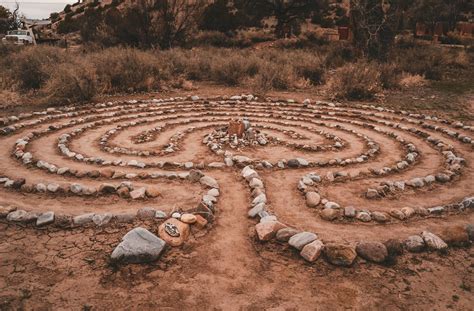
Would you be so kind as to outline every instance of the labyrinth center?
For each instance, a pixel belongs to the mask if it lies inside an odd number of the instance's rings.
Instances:
[[[456,121],[402,111],[396,111],[373,106],[335,104],[325,102],[267,99],[261,100],[250,95],[201,99],[196,96],[138,101],[134,100],[58,108],[13,116],[0,120],[1,157],[0,168],[1,196],[0,205],[10,207],[8,221],[35,223],[45,212],[54,212],[56,220],[46,223],[53,226],[60,219],[71,221],[73,225],[103,226],[116,221],[138,222],[152,219],[157,225],[150,230],[157,234],[159,224],[187,214],[199,215],[203,220],[202,227],[209,228],[227,214],[219,210],[226,205],[225,194],[234,191],[235,183],[244,183],[248,190],[248,202],[242,202],[240,223],[254,218],[257,239],[288,241],[279,230],[288,226],[298,232],[312,233],[325,243],[353,244],[362,241],[384,241],[394,238],[404,239],[427,230],[438,233],[452,225],[464,226],[473,222],[472,211],[474,205],[473,176],[473,128]],[[225,234],[225,227],[220,229],[209,234]]]

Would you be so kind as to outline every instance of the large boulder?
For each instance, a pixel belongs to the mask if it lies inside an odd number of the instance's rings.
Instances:
[[[111,256],[111,260],[114,262],[133,263],[140,263],[149,262],[157,260],[164,249],[167,243],[144,228],[139,227],[130,231],[122,238],[122,242],[115,248]]]
[[[328,244],[324,249],[324,253],[329,263],[340,266],[351,266],[357,256],[357,254],[353,247],[347,245],[339,244]]]
[[[360,242],[356,247],[356,251],[359,256],[367,260],[375,262],[380,263],[386,260],[388,253],[386,246],[384,244],[377,242]]]

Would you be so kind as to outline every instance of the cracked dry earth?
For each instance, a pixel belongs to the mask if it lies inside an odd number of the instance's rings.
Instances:
[[[260,100],[250,97],[186,98],[168,100],[124,101],[48,110],[3,121],[0,154],[0,177],[4,178],[0,190],[0,205],[27,211],[27,219],[0,218],[0,310],[70,310],[149,309],[172,310],[369,310],[444,309],[473,310],[474,254],[466,227],[474,222],[470,198],[473,194],[473,128],[452,121],[367,106],[345,106],[312,101]],[[314,263],[303,259],[299,250],[273,237],[263,242],[256,232],[257,219],[278,216],[278,221],[299,231],[314,232],[324,244],[336,243],[353,247],[363,241],[404,240],[425,230],[440,235],[450,246],[439,251],[426,247],[422,252],[405,252],[381,263],[374,263],[359,256],[347,267],[333,265],[322,255]],[[147,264],[118,264],[110,262],[110,254],[129,230],[140,226],[157,235],[159,226],[165,219],[134,217],[141,208],[150,207],[170,215],[175,211],[200,214],[198,208],[210,186],[190,181],[189,175],[198,170],[217,181],[219,189],[218,202],[212,206],[213,216],[202,230],[192,226],[189,238],[179,247],[167,247],[158,260]],[[265,134],[269,143],[233,147],[227,143],[205,140],[214,130],[242,117],[247,117],[254,128]],[[257,194],[242,177],[242,169],[250,165],[264,185],[266,212],[252,219],[248,213]],[[113,215],[111,221],[103,226],[94,222],[76,223],[71,218],[89,213]],[[57,218],[54,223],[38,227],[34,218],[48,211],[54,212]],[[158,188],[160,195],[143,194],[133,199],[127,190]],[[310,208],[305,195],[314,191],[322,200]],[[112,193],[101,191],[104,183],[122,186]],[[121,215],[132,215],[125,221],[118,221]],[[462,232],[453,239],[449,232]],[[356,214],[345,213],[352,206]]]

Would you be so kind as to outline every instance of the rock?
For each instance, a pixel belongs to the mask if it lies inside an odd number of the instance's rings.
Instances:
[[[17,210],[10,212],[6,217],[8,221],[17,222],[23,222],[25,223],[34,221],[37,219],[37,215],[34,213],[29,212],[22,210]]]
[[[70,185],[70,191],[75,194],[81,194],[83,188],[82,185],[78,184],[74,184]]]
[[[404,220],[406,219],[406,215],[401,211],[396,209],[392,209],[389,214],[393,217],[400,220]]]
[[[344,216],[350,218],[354,218],[356,215],[356,209],[352,206],[348,206],[344,208]]]
[[[322,252],[324,247],[324,245],[320,240],[316,240],[304,246],[300,253],[300,254],[303,258],[309,262],[313,262],[317,260]]]
[[[130,231],[122,238],[122,242],[115,248],[111,256],[111,260],[114,262],[135,263],[140,263],[149,262],[157,260],[164,249],[166,245],[165,241],[159,238],[144,228],[139,227]]]
[[[115,218],[118,223],[132,223],[134,221],[135,217],[135,215],[133,214],[118,214],[114,216],[116,217]]]
[[[427,209],[430,214],[440,214],[444,212],[445,208],[442,206],[435,206],[437,207],[432,207]]]
[[[294,235],[289,239],[288,243],[293,247],[299,250],[303,250],[302,249],[306,244],[310,243],[318,238],[319,237],[315,234],[310,232],[301,232]]]
[[[415,214],[415,210],[413,208],[409,207],[403,207],[401,210],[401,212],[406,216],[404,217],[409,218],[411,217]]]
[[[130,196],[130,191],[128,187],[121,187],[116,191],[118,195],[122,198],[129,198]]]
[[[94,215],[96,215],[93,213],[86,213],[88,214],[84,214],[73,217],[73,224],[77,226],[85,225],[91,223]]]
[[[456,225],[458,226],[453,226],[445,227],[441,233],[440,236],[448,245],[460,246],[464,246],[469,245],[469,236],[467,231],[463,225]]]
[[[306,198],[306,203],[308,207],[313,208],[319,205],[321,199],[320,195],[316,192],[310,191],[311,192],[307,192],[305,196]]]
[[[136,215],[138,216],[136,217],[142,220],[155,218],[156,212],[156,211],[154,208],[150,207],[143,207],[138,210]]]
[[[17,208],[13,206],[0,206],[0,218],[4,218],[5,217],[10,213],[16,210]]]
[[[173,212],[171,215],[171,217],[179,220],[181,217],[181,213],[179,212]]]
[[[115,193],[116,191],[116,186],[112,184],[108,183],[104,183],[99,186],[99,192],[104,193]]]
[[[252,206],[259,205],[257,204],[266,203],[267,201],[266,196],[263,192],[262,194],[260,194],[256,197],[254,198],[252,202]]]
[[[325,208],[330,209],[340,209],[340,205],[334,202],[328,201],[330,202],[326,202],[324,205]]]
[[[368,189],[366,193],[366,198],[369,199],[373,199],[380,198],[380,196],[377,190],[373,189]]]
[[[159,210],[158,209],[155,213],[155,216],[153,216],[157,219],[163,219],[167,218],[167,216],[166,212]]]
[[[54,183],[51,183],[47,185],[47,189],[48,191],[53,193],[57,192],[60,187],[59,185]]]
[[[97,226],[102,227],[100,226],[104,226],[107,224],[112,220],[113,214],[109,213],[104,213],[106,214],[95,214],[92,218],[92,222]]]
[[[194,224],[196,221],[197,220],[195,215],[187,213],[186,213],[182,215],[181,216],[180,220],[185,223],[188,224]]]
[[[288,228],[283,228],[279,230],[278,231],[276,234],[276,239],[281,242],[288,242],[289,239],[296,234],[297,234],[301,231],[295,230],[297,229],[286,227]]]
[[[55,216],[54,212],[50,211],[48,212],[43,213],[37,218],[36,222],[36,226],[40,227],[41,226],[45,226],[50,224],[54,222]]]
[[[336,209],[326,208],[325,209],[321,211],[320,215],[322,219],[329,221],[331,221],[337,218],[340,214],[339,210]]]
[[[218,189],[214,188],[212,189],[210,189],[207,193],[207,195],[215,197],[218,197],[220,194]]]
[[[190,228],[189,224],[184,223],[174,218],[170,218],[164,222],[159,226],[158,233],[161,238],[166,242],[172,246],[175,247],[182,245],[188,238],[190,233]],[[180,236],[174,237],[168,234],[165,230],[165,228],[166,224],[170,224],[177,227]]]
[[[298,168],[300,165],[298,160],[296,159],[290,159],[289,161],[288,159],[287,165],[288,167],[293,168]]]
[[[262,222],[258,223],[255,227],[257,234],[258,237],[260,241],[267,241],[271,239],[276,235],[277,231],[287,226],[277,221],[272,220],[270,221]]]
[[[134,190],[130,192],[130,197],[135,200],[140,199],[144,199],[146,195],[146,189],[145,187],[141,187],[139,188]]]
[[[441,183],[445,183],[450,181],[450,177],[446,174],[442,173],[440,173],[435,176],[436,181],[440,182]]]
[[[377,242],[360,242],[356,247],[356,251],[359,256],[367,260],[372,261],[378,263],[385,261],[388,256],[388,252],[386,247],[384,244]]]
[[[210,188],[214,188],[219,189],[219,186],[216,180],[213,178],[209,176],[204,176],[200,178],[199,182],[203,185]]]
[[[151,198],[155,198],[161,195],[161,193],[157,186],[148,186],[145,193],[147,197]]]
[[[353,247],[347,245],[337,244],[329,244],[325,246],[324,251],[325,256],[329,263],[340,266],[351,266],[357,256],[357,254]]]
[[[386,246],[389,258],[390,257],[394,257],[403,254],[404,248],[404,246],[403,241],[402,241],[398,239],[389,239],[383,244]]]
[[[253,208],[248,211],[248,216],[252,218],[256,217],[260,212],[265,210],[265,203],[262,203],[255,205]]]
[[[266,216],[261,216],[260,222],[278,221],[276,220],[278,220],[276,216],[274,215],[264,215]],[[259,215],[262,215],[262,213],[259,213]]]
[[[196,219],[196,222],[194,224],[195,227],[199,229],[201,229],[205,228],[208,222],[205,218],[200,215],[195,215]]]
[[[468,234],[470,241],[474,241],[474,226],[473,224],[469,224],[466,226],[466,230]]]
[[[373,213],[372,211],[371,217],[376,221],[380,223],[384,223],[389,221],[389,217],[386,213],[382,212],[380,212],[374,211]]]
[[[359,213],[358,211],[356,218],[361,221],[364,222],[370,222],[372,218],[371,218],[370,214],[364,211],[360,211]]]
[[[420,234],[428,248],[432,250],[446,250],[448,246],[441,238],[436,235],[432,233],[427,231],[424,231]]]
[[[264,187],[262,181],[260,179],[256,178],[252,178],[249,184],[249,185],[252,189],[257,188],[262,188]]]
[[[405,245],[408,251],[413,252],[420,252],[424,249],[425,245],[423,238],[417,235],[415,235],[408,237],[405,241]]]
[[[193,170],[190,170],[188,178],[191,182],[198,182],[204,175],[201,171],[192,169]]]

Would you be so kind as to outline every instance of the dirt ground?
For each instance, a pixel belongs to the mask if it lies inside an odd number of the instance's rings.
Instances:
[[[104,228],[80,228],[63,230],[51,227],[39,229],[31,225],[16,225],[0,219],[0,310],[299,310],[472,310],[474,305],[474,248],[450,248],[447,254],[430,253],[414,254],[406,253],[393,262],[382,265],[373,264],[359,258],[350,268],[335,267],[320,259],[314,264],[307,263],[292,248],[276,242],[261,243],[256,240],[254,230],[255,222],[247,217],[250,193],[237,170],[225,169],[209,172],[222,185],[216,221],[208,232],[195,232],[183,247],[170,249],[155,263],[139,265],[111,265],[109,259],[112,251],[126,232],[139,224],[117,224]],[[293,185],[303,175],[312,169],[262,174],[274,212],[288,224],[320,234],[324,240],[351,243],[359,239],[375,240],[406,236],[426,230],[438,232],[445,226],[474,223],[473,213],[464,213],[389,225],[341,224],[323,221],[306,208],[302,197]],[[73,197],[50,198],[39,194],[26,195],[0,189],[0,205],[12,204],[32,210],[51,210],[73,214],[108,211],[130,213],[146,205],[169,212],[178,206],[185,210],[192,207],[202,194],[202,189],[175,181],[159,182],[163,195],[144,204],[107,197],[96,200]],[[378,180],[368,178],[357,183],[336,185],[325,190],[324,195],[338,199],[343,204],[365,205],[372,210],[386,211],[403,203],[409,206],[429,206],[457,201],[472,194],[474,152],[467,146],[452,140],[453,145],[468,162],[461,177],[452,184],[434,187],[391,200],[369,201],[357,195]],[[22,133],[2,138],[0,152],[0,172],[17,178],[27,173],[32,181],[39,182],[45,179],[63,181],[72,177],[59,177],[34,169],[28,169],[10,157],[11,147]],[[444,159],[421,139],[409,136],[424,156],[416,166],[399,174],[399,178],[408,178],[439,169]],[[184,159],[219,161],[200,141],[207,130],[193,132],[183,140],[184,151],[168,157],[170,161]],[[374,161],[356,167],[360,169],[392,163],[403,155],[403,150],[392,140],[380,134],[352,126],[383,146],[381,153]],[[31,151],[52,162],[80,169],[84,164],[67,160],[56,151],[54,138],[69,129],[39,139],[32,144]],[[75,139],[70,148],[93,155],[111,156],[97,148],[96,142],[108,127],[101,127]],[[204,96],[245,93],[242,89],[218,88],[204,84],[195,91],[131,96],[119,98],[151,98],[193,94]],[[354,156],[364,149],[363,141],[338,131],[341,138],[350,142],[350,147],[340,156]],[[148,128],[149,124],[131,129],[116,136],[113,142],[131,148],[130,138]],[[288,157],[288,149],[250,150],[248,156],[266,156],[273,160]],[[465,120],[472,120],[472,93],[461,98]],[[178,126],[155,141],[143,145],[152,148],[164,143],[175,132],[186,127]],[[315,95],[307,92],[269,94],[301,100]],[[2,111],[7,115],[29,110],[33,107],[20,107]],[[148,222],[142,225],[156,234],[159,223]],[[312,142],[324,143],[320,136],[305,133]],[[92,185],[104,181],[83,179],[81,183]],[[428,110],[423,106],[421,110],[443,115],[439,110]],[[306,156],[304,152],[293,152],[292,156]],[[320,169],[322,177],[331,169]],[[99,101],[115,100],[119,97],[110,97]],[[330,158],[331,152],[320,155]],[[134,156],[121,156],[130,159]]]

